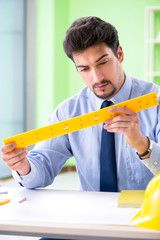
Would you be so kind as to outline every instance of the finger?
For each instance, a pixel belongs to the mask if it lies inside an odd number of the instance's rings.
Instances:
[[[118,123],[120,124],[115,123],[115,124],[108,125],[104,125],[104,129],[105,129],[109,132],[119,132],[123,133],[127,131],[129,130],[127,129],[131,129],[131,126],[124,123]]]
[[[108,128],[106,129],[108,132],[119,133],[117,132],[122,133],[124,134],[128,132],[128,128],[123,127],[125,128],[121,127],[115,128],[117,127],[113,128]]]
[[[132,130],[130,129],[133,129],[127,126],[114,126],[110,127],[106,126],[108,127],[103,128],[109,132],[119,133],[118,132],[120,133],[127,134],[127,135],[132,133]]]
[[[15,169],[15,165],[16,167],[18,163],[18,165],[23,164],[20,162],[23,162],[26,158],[26,154],[24,153],[21,154],[11,159],[5,161],[6,165],[13,170]]]
[[[139,121],[138,115],[136,114],[134,115],[119,115],[111,119],[105,121],[105,125],[110,125],[117,122],[118,123],[122,122],[126,124],[131,123],[129,122],[134,123],[138,123]]]
[[[132,120],[132,117],[124,115],[119,115],[111,119],[106,120],[105,123],[107,125],[109,125],[116,122],[128,122]]]
[[[14,158],[19,155],[23,153],[27,154],[28,152],[27,148],[25,147],[26,148],[16,149],[13,151],[5,153],[3,153],[2,157],[3,161],[7,161],[13,158]]]
[[[118,118],[120,117],[117,118],[112,120],[106,121],[106,125],[105,123],[104,128],[105,129],[109,132],[116,132],[126,133],[128,132],[129,134],[131,130],[132,131],[136,130],[139,125],[138,123],[139,123],[138,119],[137,119],[133,117],[125,117],[121,118],[123,117]],[[121,120],[124,119],[124,121]]]
[[[122,121],[118,122],[116,122],[118,121],[114,122],[110,124],[105,124],[104,127],[106,129],[119,128],[119,127],[126,128],[133,126],[133,123],[128,122],[130,121],[126,122],[127,121],[123,122]]]
[[[112,112],[117,113],[122,113],[127,115],[131,115],[135,114],[135,112],[127,108],[123,107],[111,107],[110,109],[109,107],[109,112],[110,112],[114,113]]]
[[[25,152],[24,152],[20,153],[20,154],[15,156],[15,157],[12,158],[7,160],[7,164],[12,165],[20,161],[26,157],[27,153]]]
[[[16,149],[13,151],[9,153],[7,153],[7,158],[10,159],[15,157],[21,154],[25,153],[25,155],[28,151],[26,147],[24,148]]]
[[[20,161],[12,162],[8,163],[7,166],[13,170],[19,171],[17,170],[20,169],[23,165],[24,167],[24,165],[26,161],[26,156],[24,156],[24,157],[19,160]]]
[[[15,149],[16,147],[16,143],[13,142],[13,143],[8,144],[1,147],[1,152],[4,153],[8,153],[6,152],[11,151]]]

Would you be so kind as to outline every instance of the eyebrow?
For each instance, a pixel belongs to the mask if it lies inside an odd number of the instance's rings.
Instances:
[[[98,62],[103,58],[109,55],[107,54],[102,55],[98,60],[97,58],[96,63]]]
[[[99,62],[101,59],[109,55],[107,54],[105,54],[103,55],[95,61],[95,63]],[[87,65],[78,65],[75,67],[80,68],[84,68],[89,66]]]

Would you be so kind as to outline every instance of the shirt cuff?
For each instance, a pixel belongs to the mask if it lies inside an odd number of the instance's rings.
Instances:
[[[152,150],[149,158],[143,159],[141,160],[147,168],[149,168],[151,172],[155,175],[159,174],[160,172],[160,148],[159,144],[158,144],[154,142],[153,143]]]
[[[29,189],[36,188],[39,184],[38,180],[35,179],[39,179],[37,172],[37,170],[35,166],[32,162],[30,162],[31,170],[27,175],[22,176],[17,173],[19,172],[13,171],[12,170],[12,174],[16,182],[18,182],[20,186],[22,186]]]

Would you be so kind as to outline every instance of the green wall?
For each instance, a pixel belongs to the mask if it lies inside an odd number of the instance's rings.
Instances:
[[[68,82],[69,74],[69,62],[64,53],[62,45],[63,40],[67,27],[68,29],[69,19],[69,6],[68,1],[61,0],[58,0],[54,1],[55,6],[54,17],[55,24],[54,27],[54,33],[55,37],[54,48],[55,66],[54,77],[54,89],[55,87],[54,95],[54,101],[55,105],[53,106],[56,106],[62,101],[68,97],[69,86]]]
[[[69,12],[68,7],[69,5],[67,0],[37,0],[37,16],[36,23],[37,27],[36,38],[36,127],[39,127],[43,126],[50,115],[58,104],[69,96],[69,86],[68,82],[69,76],[69,61],[66,57],[63,50],[62,44],[65,33],[68,26],[69,20]]]
[[[154,61],[155,59],[154,66],[154,71],[156,72],[160,72],[160,44],[158,43],[159,44],[155,44],[154,47]],[[160,35],[159,37],[160,31],[160,14],[159,12],[155,12],[155,16],[154,18],[155,26],[154,37],[156,40],[158,36],[159,39]],[[157,83],[155,84],[160,85],[160,78],[159,76],[155,76],[154,79],[154,83]]]
[[[54,30],[54,0],[47,0],[47,5],[45,0],[38,0],[37,3],[37,14],[36,12],[37,18],[36,23],[37,27],[36,38],[36,127],[40,127],[44,125],[46,121],[53,109],[54,103],[54,98],[53,98],[55,90],[54,87],[54,63],[55,59],[54,46],[55,39]]]

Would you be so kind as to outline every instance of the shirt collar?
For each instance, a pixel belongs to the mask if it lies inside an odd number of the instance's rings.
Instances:
[[[131,87],[132,83],[131,78],[125,74],[125,79],[124,83],[121,88],[117,93],[115,96],[110,99],[114,104],[119,104],[117,103],[123,102],[129,100],[131,91]]]
[[[125,79],[124,83],[121,88],[117,93],[115,96],[110,99],[108,99],[114,103],[112,104],[117,104],[121,102],[123,102],[129,100],[130,96],[131,89],[132,83],[131,78],[125,74]],[[94,94],[96,105],[97,109],[100,109],[103,101],[105,100],[100,98],[99,98]]]

